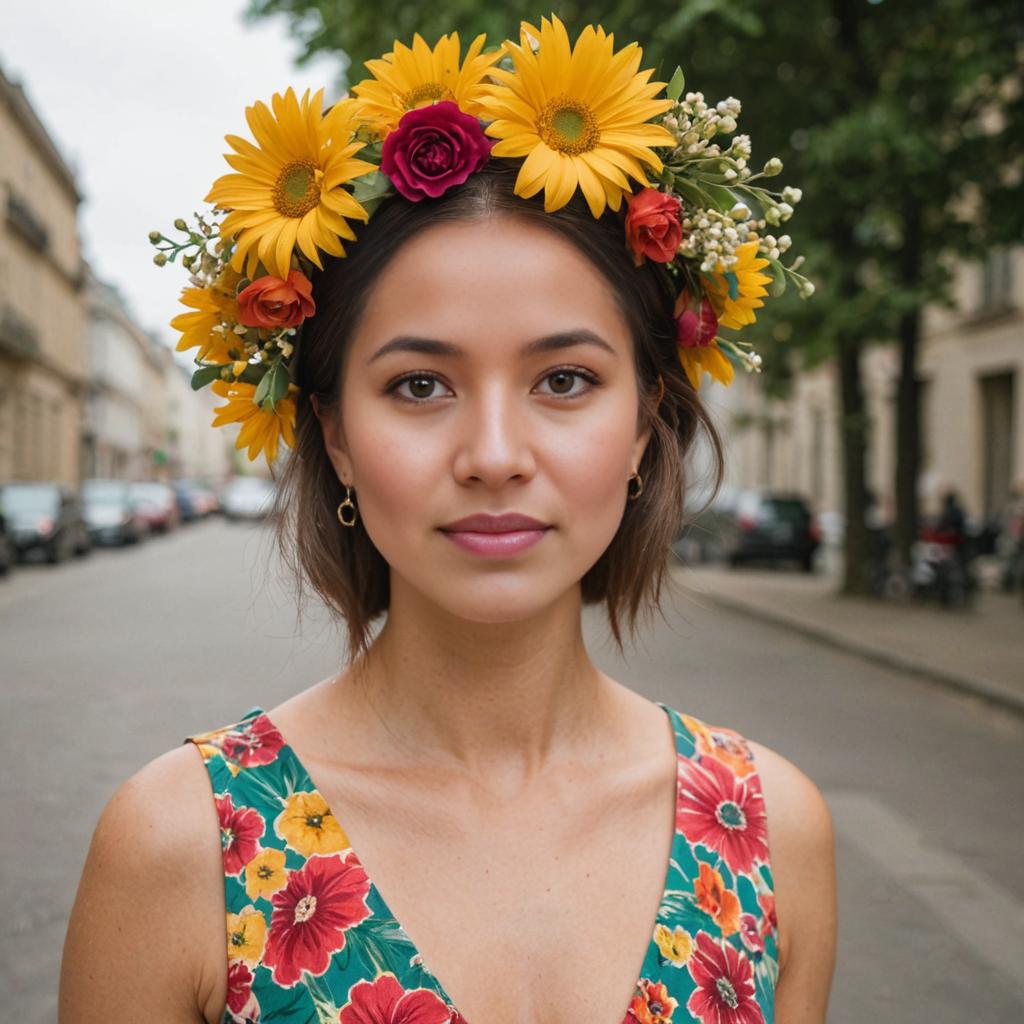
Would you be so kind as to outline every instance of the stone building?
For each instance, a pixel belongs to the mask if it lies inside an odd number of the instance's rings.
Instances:
[[[132,318],[116,288],[87,273],[88,321],[89,388],[82,433],[82,476],[125,479],[150,479],[158,476],[166,461],[167,416],[164,398],[164,369],[157,343]]]
[[[75,486],[81,475],[79,439],[87,376],[84,280],[76,213],[82,198],[73,175],[18,84],[8,79],[0,69],[0,480],[54,480]]]

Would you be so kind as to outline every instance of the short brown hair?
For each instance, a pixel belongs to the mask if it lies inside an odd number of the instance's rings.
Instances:
[[[556,213],[544,212],[541,194],[526,200],[513,193],[519,160],[493,160],[438,200],[411,202],[398,195],[383,201],[344,258],[329,258],[312,279],[316,314],[305,322],[295,358],[295,379],[301,390],[297,400],[295,449],[280,476],[277,505],[277,538],[281,554],[294,573],[301,598],[307,583],[346,624],[351,659],[369,648],[372,622],[389,608],[389,567],[359,521],[353,529],[340,526],[335,511],[345,492],[326,453],[321,428],[309,397],[315,394],[322,407],[338,402],[348,347],[374,281],[404,243],[424,229],[439,222],[472,220],[497,214],[519,216],[543,226],[575,245],[606,278],[631,331],[640,398],[640,431],[646,418],[653,430],[639,469],[644,484],[639,499],[628,501],[623,520],[608,548],[581,579],[583,603],[605,603],[611,633],[621,653],[623,617],[634,637],[640,613],[659,607],[670,548],[682,525],[688,478],[687,461],[700,430],[710,443],[713,473],[712,494],[722,485],[723,449],[716,427],[682,369],[676,353],[673,313],[675,290],[665,267],[648,261],[636,268],[625,243],[624,210],[594,219],[580,193]],[[659,373],[664,383],[664,394],[659,404]]]

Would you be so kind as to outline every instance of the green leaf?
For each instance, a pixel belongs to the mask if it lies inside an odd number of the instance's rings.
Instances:
[[[222,367],[221,365],[205,365],[194,372],[191,378],[191,385],[192,389],[197,391],[211,383],[215,380],[220,378]]]
[[[784,269],[779,261],[774,259],[769,259],[770,269],[773,277],[773,281],[768,287],[768,291],[771,296],[776,298],[782,296],[785,292],[787,283]]]
[[[666,91],[667,96],[674,101],[678,101],[683,92],[685,84],[685,77],[681,68],[678,65],[667,86]]]
[[[390,181],[380,170],[376,170],[352,180],[353,196],[366,210],[368,214],[372,216],[374,209],[388,196],[393,194],[394,190]]]
[[[272,363],[257,387],[253,401],[266,411],[274,411],[277,402],[287,394],[289,383],[289,375],[280,357]]]

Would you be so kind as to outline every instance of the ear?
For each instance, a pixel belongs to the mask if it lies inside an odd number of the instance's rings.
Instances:
[[[639,467],[652,433],[652,426],[649,424],[638,436],[633,445],[631,452],[632,459],[630,466],[634,468]]]
[[[316,395],[311,395],[310,400],[311,406],[319,422],[325,449],[339,480],[344,484],[353,485],[352,466],[344,433],[340,411],[340,403],[336,402],[325,406]]]

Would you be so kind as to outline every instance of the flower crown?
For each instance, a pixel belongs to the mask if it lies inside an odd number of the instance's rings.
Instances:
[[[751,139],[735,134],[741,102],[731,97],[710,107],[701,93],[684,92],[684,74],[678,67],[668,83],[649,81],[654,70],[639,70],[643,52],[635,41],[616,52],[613,35],[589,24],[572,45],[561,21],[553,15],[537,28],[523,21],[518,44],[510,40],[487,52],[480,34],[463,57],[457,32],[442,37],[433,49],[417,33],[410,48],[396,41],[393,51],[365,64],[371,75],[322,113],[323,90],[298,98],[292,88],[245,110],[254,142],[228,134],[230,172],[217,179],[205,199],[213,211],[173,223],[183,242],[151,231],[158,266],[180,259],[192,276],[180,299],[188,309],[170,322],[181,335],[177,350],[198,349],[192,388],[208,386],[227,403],[215,409],[214,426],[241,423],[236,446],[274,462],[281,440],[294,447],[295,395],[291,364],[303,322],[315,313],[310,277],[325,255],[341,257],[356,234],[352,222],[365,222],[384,199],[397,192],[410,201],[435,200],[495,158],[521,158],[514,193],[528,199],[543,190],[544,210],[557,211],[580,189],[594,217],[620,212],[625,198],[624,242],[638,267],[647,259],[664,265],[679,289],[674,311],[678,357],[695,390],[706,372],[726,386],[734,377],[734,362],[758,372],[762,361],[747,341],[719,334],[752,323],[765,295],[781,295],[790,276],[804,298],[813,293],[813,284],[797,272],[802,256],[785,267],[780,261],[792,241],[762,232],[789,219],[801,190],[771,191],[753,182],[781,173],[782,161],[772,157],[756,175],[749,167]]]

